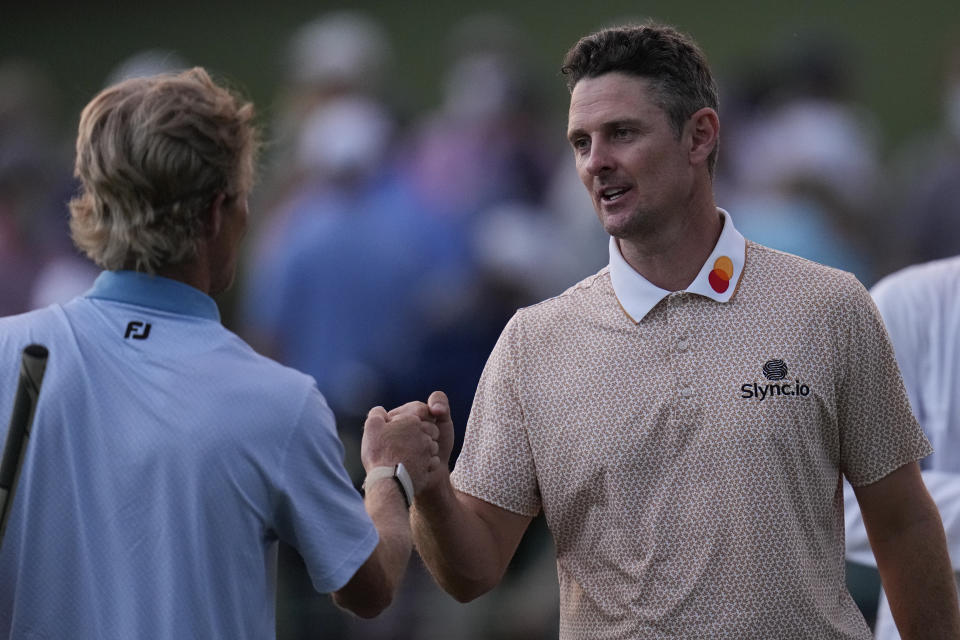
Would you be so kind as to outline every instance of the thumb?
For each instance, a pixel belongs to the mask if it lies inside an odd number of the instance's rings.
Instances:
[[[449,401],[445,393],[441,391],[435,391],[429,396],[427,404],[431,413],[435,417],[439,433],[438,443],[439,447],[438,456],[445,462],[449,462],[450,455],[452,451],[454,443],[454,428],[450,411]]]
[[[452,422],[450,411],[449,401],[446,395],[443,391],[434,391],[429,397],[427,403],[431,413],[436,419],[438,423],[443,422]]]

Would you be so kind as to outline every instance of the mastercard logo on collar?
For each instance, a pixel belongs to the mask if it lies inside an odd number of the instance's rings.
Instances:
[[[730,280],[732,279],[734,271],[732,260],[726,256],[720,256],[714,263],[713,268],[708,277],[709,284],[716,292],[722,294],[728,289]]]

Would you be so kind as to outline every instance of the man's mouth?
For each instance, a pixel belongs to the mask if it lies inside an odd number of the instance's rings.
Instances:
[[[600,190],[599,193],[600,199],[604,202],[614,202],[624,195],[629,189],[629,187],[610,187]]]

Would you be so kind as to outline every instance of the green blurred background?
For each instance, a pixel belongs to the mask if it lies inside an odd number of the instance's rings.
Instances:
[[[735,73],[739,64],[759,64],[768,53],[815,29],[843,36],[854,56],[856,98],[877,114],[885,149],[892,148],[912,133],[925,128],[937,117],[944,54],[960,33],[960,3],[955,0],[920,0],[915,2],[838,0],[752,1],[723,3],[654,1],[558,2],[548,0],[461,2],[376,2],[328,3],[291,0],[275,3],[247,3],[175,0],[161,3],[105,2],[4,2],[0,14],[0,58],[23,57],[39,62],[56,79],[60,93],[56,107],[59,119],[71,128],[81,107],[100,89],[109,71],[127,56],[150,47],[176,50],[191,63],[209,67],[243,87],[268,116],[282,72],[281,56],[286,39],[298,25],[326,11],[344,8],[363,9],[382,21],[393,39],[396,55],[394,86],[398,103],[415,112],[437,103],[449,29],[464,16],[481,11],[505,14],[529,35],[529,59],[548,81],[554,77],[563,52],[582,34],[611,21],[652,16],[688,31],[702,44],[720,77]],[[555,95],[559,115],[566,105],[560,79],[544,86]]]

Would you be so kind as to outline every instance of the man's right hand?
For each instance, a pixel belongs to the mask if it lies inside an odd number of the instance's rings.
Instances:
[[[447,395],[436,390],[425,402],[411,402],[390,411],[388,417],[393,421],[408,416],[435,423],[437,431],[437,461],[443,463],[429,469],[422,484],[417,486],[417,498],[410,512],[414,539],[420,556],[443,589],[462,602],[467,602],[491,590],[501,579],[532,517],[517,514],[454,489],[450,481],[449,460],[454,445],[454,431]]]
[[[387,466],[392,467],[401,462],[409,473],[416,493],[429,482],[428,477],[443,464],[438,457],[439,446],[438,442],[439,434],[438,427],[432,416],[409,412],[390,417],[383,407],[375,407],[369,411],[365,424],[361,445],[361,461],[367,473],[376,467]]]
[[[416,401],[405,404],[390,411],[387,415],[390,421],[413,417],[433,425],[437,447],[435,458],[430,462],[421,482],[415,482],[416,494],[430,494],[449,485],[449,463],[454,443],[454,430],[448,398],[443,391],[434,391],[426,403]]]

